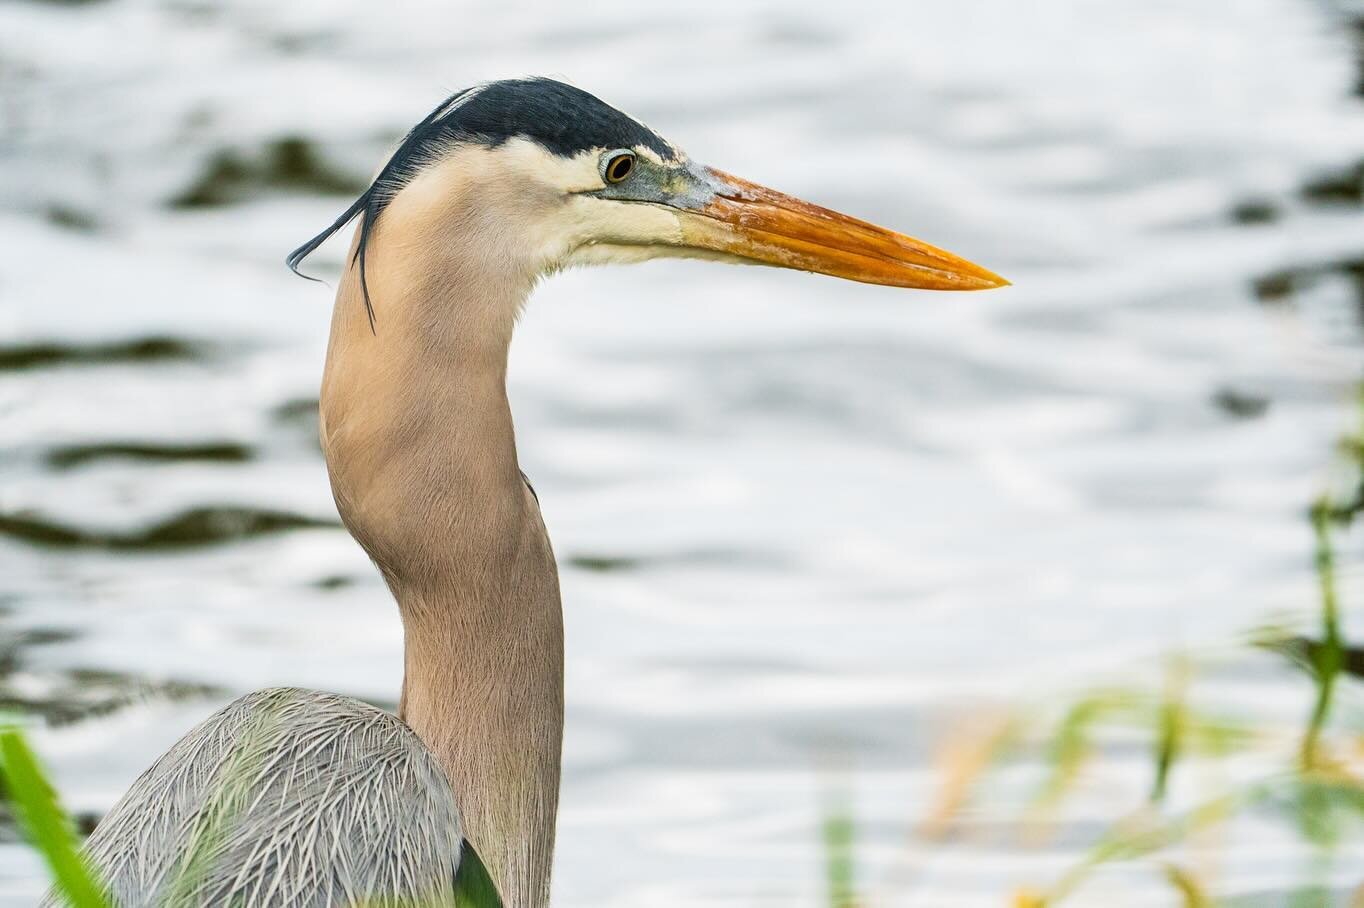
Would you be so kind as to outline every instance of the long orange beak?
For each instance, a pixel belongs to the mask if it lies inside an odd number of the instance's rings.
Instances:
[[[958,256],[918,240],[713,169],[705,169],[718,190],[713,198],[687,212],[693,216],[683,218],[684,244],[769,265],[824,274],[865,283],[937,290],[980,290],[1007,286],[1009,281]]]

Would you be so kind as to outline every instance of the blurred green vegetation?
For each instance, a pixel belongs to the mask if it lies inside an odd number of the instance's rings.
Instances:
[[[1042,768],[1015,826],[1021,847],[1039,844],[1058,829],[1063,804],[1082,787],[1086,769],[1106,740],[1144,741],[1149,755],[1149,791],[1091,841],[1083,858],[1054,878],[1000,897],[1000,904],[1023,908],[1050,908],[1083,900],[1083,889],[1097,870],[1117,862],[1144,862],[1186,908],[1221,906],[1212,869],[1188,865],[1188,859],[1236,818],[1252,812],[1277,818],[1313,855],[1297,889],[1262,904],[1293,908],[1364,907],[1364,869],[1335,867],[1340,845],[1364,833],[1364,732],[1359,713],[1337,717],[1341,689],[1348,677],[1364,678],[1364,647],[1351,646],[1345,636],[1337,548],[1364,512],[1364,383],[1357,388],[1358,427],[1340,442],[1336,486],[1308,508],[1318,592],[1316,605],[1302,620],[1253,630],[1246,644],[1289,660],[1310,681],[1311,693],[1296,729],[1267,714],[1224,715],[1198,708],[1192,698],[1202,662],[1225,660],[1226,652],[1209,653],[1206,660],[1185,653],[1166,658],[1163,681],[1155,690],[1136,686],[1106,686],[1083,692],[1057,707],[1014,709],[977,723],[945,747],[937,799],[915,836],[926,843],[947,841],[961,834],[967,807],[992,776],[1021,767]],[[844,801],[826,813],[824,834],[832,908],[875,905],[869,893],[853,891],[856,846],[852,813]],[[1249,757],[1274,768],[1257,777],[1199,795],[1203,800],[1172,806],[1171,781],[1180,766],[1198,761],[1199,780],[1231,777],[1211,770],[1220,762]],[[1359,874],[1346,894],[1331,888],[1341,871]]]

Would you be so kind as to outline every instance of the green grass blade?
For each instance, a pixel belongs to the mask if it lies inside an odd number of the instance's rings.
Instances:
[[[1189,724],[1185,699],[1189,670],[1186,660],[1177,657],[1171,661],[1168,667],[1164,695],[1157,708],[1155,750],[1153,755],[1154,775],[1152,786],[1148,799],[1152,804],[1160,804],[1165,798],[1168,790],[1170,775],[1183,750],[1186,731]]]
[[[109,908],[110,904],[89,865],[79,851],[70,821],[57,803],[54,790],[44,775],[20,731],[13,727],[2,727],[0,731],[0,763],[3,767],[7,793],[29,841],[48,864],[57,890],[72,908]]]
[[[845,804],[841,804],[826,814],[822,826],[822,834],[825,851],[825,863],[829,908],[856,908],[855,871],[854,853],[855,831],[851,814]]]
[[[502,908],[502,902],[495,886],[484,864],[471,844],[466,840],[463,844],[461,859],[456,875],[454,901],[455,908]]]
[[[1200,880],[1190,870],[1168,862],[1164,868],[1166,878],[1170,885],[1180,897],[1183,908],[1212,908],[1213,904]]]
[[[1300,756],[1304,771],[1309,771],[1318,766],[1320,754],[1320,739],[1331,708],[1335,685],[1344,662],[1344,648],[1340,626],[1334,550],[1331,535],[1329,502],[1323,499],[1312,508],[1312,522],[1316,540],[1315,563],[1321,599],[1322,642],[1313,656],[1314,679],[1317,692],[1310,719],[1302,740]]]
[[[1028,811],[1036,823],[1046,822],[1048,814],[1057,806],[1080,777],[1085,764],[1094,752],[1093,734],[1100,723],[1116,715],[1139,713],[1146,706],[1140,694],[1120,689],[1105,689],[1095,691],[1074,702],[1062,717],[1046,744],[1043,759],[1048,769],[1039,789],[1032,799]]]

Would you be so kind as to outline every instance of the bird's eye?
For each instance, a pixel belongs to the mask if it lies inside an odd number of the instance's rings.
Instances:
[[[619,183],[628,177],[634,169],[635,155],[631,152],[625,151],[611,154],[606,160],[602,170],[603,176],[607,183]]]

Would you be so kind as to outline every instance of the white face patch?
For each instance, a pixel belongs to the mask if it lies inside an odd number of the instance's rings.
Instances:
[[[547,271],[570,265],[610,261],[636,261],[668,255],[685,240],[678,212],[666,205],[597,197],[594,193],[607,187],[600,173],[601,158],[615,149],[591,149],[566,159],[527,139],[513,139],[487,152],[489,168],[498,181],[521,181],[549,191],[545,197],[558,199],[558,204],[547,204],[533,221],[522,221],[517,228],[535,250],[535,257]],[[648,148],[635,148],[636,153],[663,166],[670,166]]]
[[[516,171],[523,178],[566,194],[591,191],[603,188],[605,184],[599,172],[599,160],[605,149],[584,151],[568,159],[553,153],[534,142],[523,138],[513,138],[490,151],[502,160],[509,171]]]
[[[454,146],[441,161],[424,169],[398,193],[383,217],[399,233],[434,236],[445,232],[440,224],[453,216],[482,226],[462,241],[479,243],[484,253],[508,266],[518,263],[534,272],[550,272],[570,265],[641,261],[654,258],[696,255],[686,247],[681,211],[660,202],[611,198],[598,194],[608,188],[599,170],[602,157],[615,149],[591,149],[566,159],[525,138],[512,138],[494,147],[476,144]],[[664,161],[647,148],[635,148],[637,155],[670,170],[677,163]]]
[[[666,255],[666,249],[680,244],[684,239],[679,213],[660,205],[616,201],[579,195],[566,207],[561,216],[553,220],[552,229],[561,230],[560,237],[569,240],[560,249],[556,257],[560,265],[598,263],[612,261],[637,261]]]

